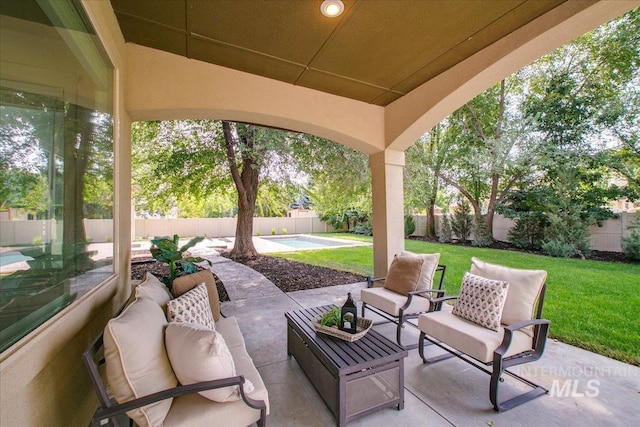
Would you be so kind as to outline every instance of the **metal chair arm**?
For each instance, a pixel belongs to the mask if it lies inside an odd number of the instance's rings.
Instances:
[[[544,343],[546,340],[550,321],[545,319],[532,319],[515,323],[504,327],[504,334],[503,339],[499,347],[494,352],[494,356],[497,355],[503,357],[511,344],[514,332],[529,326],[537,326],[541,327],[541,333],[535,334],[536,340],[537,341],[534,345],[534,350],[537,354],[539,351],[541,356],[541,351],[544,347]]]
[[[376,282],[386,279],[386,275],[385,277],[374,278],[371,276],[367,276],[367,288],[369,288],[373,287],[373,283]]]
[[[217,380],[201,382],[188,385],[180,385],[173,388],[158,392],[106,408],[99,408],[94,415],[93,420],[95,422],[112,417],[119,414],[166,399],[199,392],[214,389],[237,385],[239,386],[241,395],[244,402],[252,408],[261,410],[266,408],[265,401],[258,401],[248,398],[245,394],[243,386],[245,382],[244,376],[236,376]]]

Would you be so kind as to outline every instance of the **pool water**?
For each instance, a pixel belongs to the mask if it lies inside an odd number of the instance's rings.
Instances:
[[[355,246],[359,244],[357,242],[341,241],[336,241],[327,239],[317,238],[306,236],[291,236],[287,237],[261,237],[264,239],[280,244],[288,246],[294,249],[317,249],[341,246]]]

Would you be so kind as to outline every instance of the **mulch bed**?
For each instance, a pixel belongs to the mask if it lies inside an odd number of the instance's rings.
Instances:
[[[269,256],[260,255],[254,259],[235,260],[259,272],[272,282],[284,292],[312,289],[330,286],[349,284],[366,281],[366,277],[356,274],[319,267]],[[160,263],[152,259],[142,259],[131,262],[131,280],[141,280],[147,271],[159,278],[169,275],[168,265]],[[230,301],[222,281],[214,273],[220,301]],[[227,252],[220,255],[229,257]]]
[[[623,253],[592,250],[590,254],[586,255],[585,259],[597,261],[617,262],[634,264],[639,262],[630,259]],[[541,255],[545,255],[541,250],[529,250],[518,248],[507,242],[495,241],[487,248],[514,251],[530,253]],[[444,244],[439,242],[437,238],[415,236],[411,236],[410,239],[435,243]],[[472,246],[470,240],[465,243],[454,241],[454,242],[445,244],[461,245],[466,246]]]
[[[235,261],[243,264],[257,271],[266,277],[284,292],[288,292],[332,286],[349,284],[366,281],[366,277],[348,272],[339,271],[327,268],[319,267],[275,257],[260,255],[256,258],[250,259],[235,259]],[[222,256],[229,257],[228,252],[221,252]]]

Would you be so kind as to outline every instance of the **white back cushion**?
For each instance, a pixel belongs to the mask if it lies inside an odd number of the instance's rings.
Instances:
[[[171,299],[171,295],[165,285],[151,273],[147,272],[144,279],[135,289],[135,298],[149,298],[153,300],[165,310],[167,304]]]
[[[166,353],[164,337],[164,327],[167,323],[163,310],[154,300],[140,297],[123,311],[121,315],[109,321],[104,332],[104,349],[106,364],[106,375],[114,397],[118,403],[122,403],[140,397],[177,386],[177,381]],[[161,426],[171,406],[172,399],[167,399],[126,413],[140,426]]]
[[[416,290],[428,290],[432,289],[434,275],[439,262],[440,253],[428,254],[418,254],[407,251],[401,251],[401,256],[411,256],[418,257],[424,260],[422,267],[420,276]],[[433,296],[429,293],[423,295],[429,299]]]
[[[535,305],[547,276],[547,272],[543,270],[528,270],[512,268],[485,262],[477,258],[473,257],[471,267],[471,273],[485,278],[507,282],[509,287],[502,314],[502,323],[507,325],[534,318],[534,313]]]

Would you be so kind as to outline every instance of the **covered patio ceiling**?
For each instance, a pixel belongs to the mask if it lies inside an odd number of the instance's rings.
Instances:
[[[132,120],[160,120],[196,117],[241,121],[314,134],[340,143],[370,155],[389,150],[404,151],[429,129],[472,97],[553,49],[639,5],[637,0],[344,0],[345,12],[337,18],[327,18],[320,13],[321,0],[111,0],[110,4],[127,46],[127,109]]]
[[[387,105],[566,1],[556,0],[344,0],[345,12],[337,18],[327,18],[320,13],[321,0],[173,0],[151,1],[110,0],[126,41],[234,69],[380,106]]]

